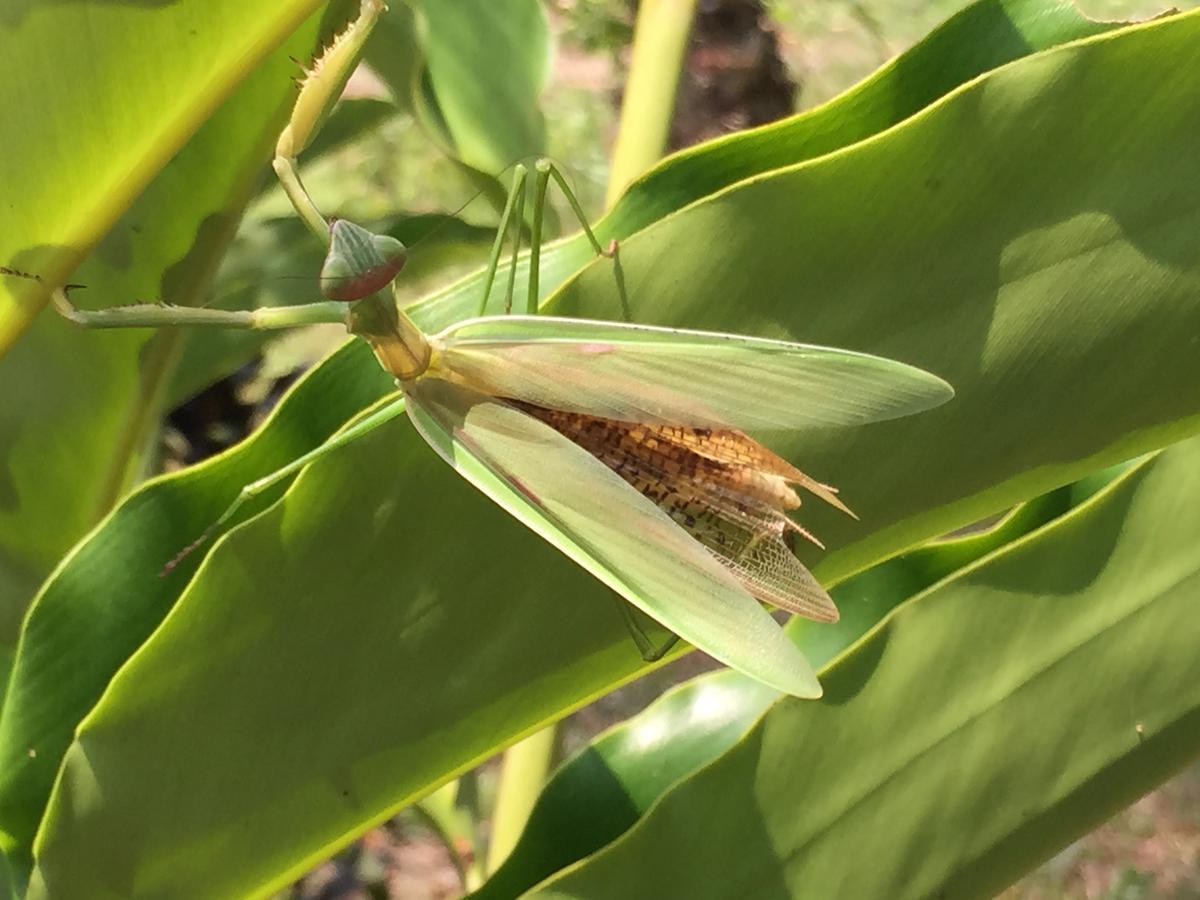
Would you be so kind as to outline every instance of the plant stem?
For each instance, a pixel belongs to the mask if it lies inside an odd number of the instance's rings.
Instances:
[[[630,65],[606,198],[606,208],[611,207],[627,184],[655,163],[663,154],[666,148],[680,74],[691,28],[696,0],[642,0],[636,24]]]
[[[546,779],[557,742],[556,728],[549,725],[505,750],[493,818],[492,834],[487,859],[487,873],[492,874],[508,856],[514,848]]]
[[[635,32],[630,69],[606,195],[606,208],[611,207],[627,184],[660,159],[666,147],[680,73],[697,0],[642,0]],[[504,862],[517,842],[547,776],[557,742],[557,728],[553,724],[515,744],[505,752],[493,816],[493,827],[486,870],[490,875]]]

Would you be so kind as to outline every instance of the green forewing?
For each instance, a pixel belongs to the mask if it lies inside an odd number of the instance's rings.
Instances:
[[[909,415],[939,405],[954,395],[948,384],[930,373],[890,359],[843,350],[752,337],[627,324],[546,317],[515,316],[474,319],[449,328],[435,339],[441,344],[437,368],[485,394],[518,399],[546,407],[622,420],[701,427],[735,427],[747,430],[794,430],[808,427],[857,425]]]
[[[410,388],[408,409],[416,427],[441,456],[485,494],[633,604],[676,633],[737,669],[794,696],[814,698],[822,693],[810,665],[772,619],[717,560],[659,509],[601,462],[549,426],[504,403],[439,379],[425,378]]]

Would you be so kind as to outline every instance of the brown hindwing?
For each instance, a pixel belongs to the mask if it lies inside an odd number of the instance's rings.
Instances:
[[[837,609],[821,586],[789,550],[784,538],[790,531],[809,535],[783,513],[801,504],[789,482],[818,485],[821,495],[832,490],[816,483],[744,433],[730,429],[717,430],[632,423],[542,407],[510,399],[512,405],[541,420],[597,458],[655,504],[719,559],[755,598],[816,620],[836,621]]]

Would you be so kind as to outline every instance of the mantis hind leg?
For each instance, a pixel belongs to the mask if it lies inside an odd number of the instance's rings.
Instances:
[[[361,419],[329,438],[325,442],[279,469],[244,486],[234,500],[216,520],[195,540],[180,550],[178,554],[164,566],[161,574],[165,576],[194,551],[209,540],[231,520],[244,505],[282,481],[290,477],[307,465],[365,435],[403,413],[405,409],[405,403],[402,397],[393,396],[391,400],[385,402]]]
[[[623,273],[618,254],[618,243],[614,238],[607,247],[602,246],[590,225],[579,201],[559,167],[548,158],[540,158],[533,164],[533,194],[525,313],[531,315],[537,314],[540,295],[541,247],[545,205],[548,188],[552,179],[562,193],[596,254],[613,260],[615,280],[625,320],[631,320]],[[516,270],[519,256],[525,194],[529,180],[529,169],[521,162],[513,167],[514,173],[507,200],[499,222],[484,277],[477,314],[485,315],[495,281],[505,236],[511,228],[513,233],[512,259],[504,299],[504,311],[507,315],[512,309]]]
[[[652,638],[648,635],[634,612],[626,602],[620,598],[614,596],[624,623],[631,637],[643,658],[646,662],[657,662],[673,649],[680,639],[678,635],[668,632],[668,637],[657,646]]]

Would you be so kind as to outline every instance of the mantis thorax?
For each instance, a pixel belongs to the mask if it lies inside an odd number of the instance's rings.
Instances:
[[[400,381],[413,381],[428,369],[433,354],[428,338],[409,317],[399,310],[393,301],[377,294],[351,305],[349,316],[349,330],[368,342],[382,367]]]

